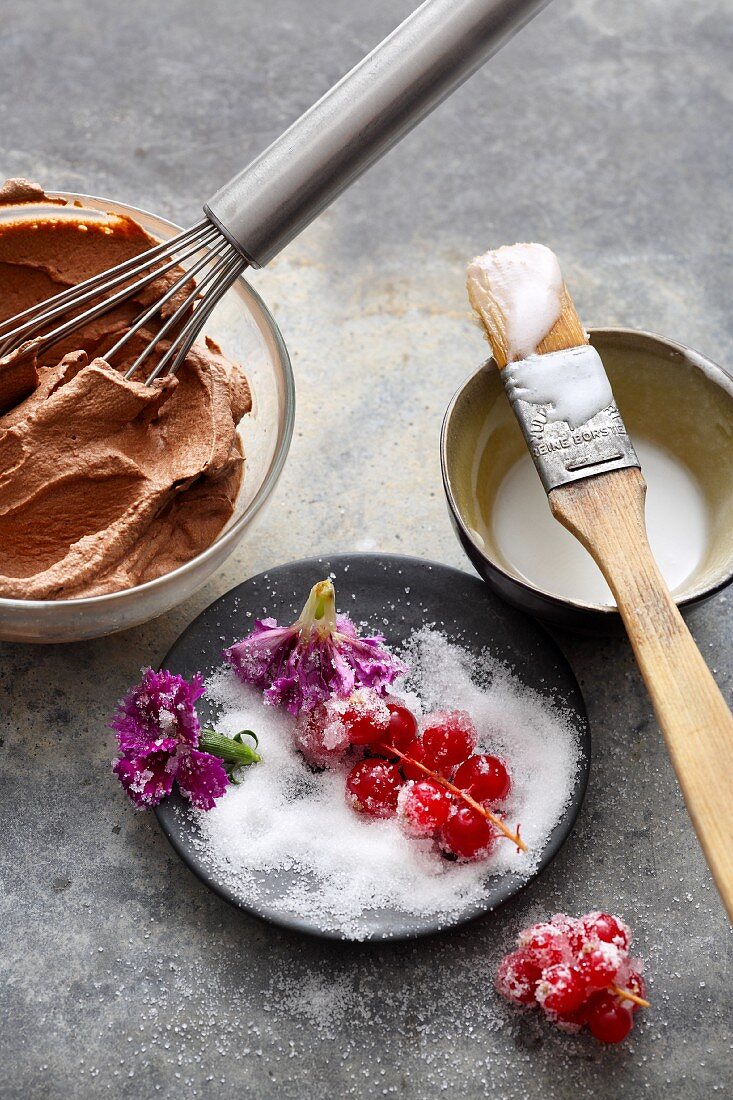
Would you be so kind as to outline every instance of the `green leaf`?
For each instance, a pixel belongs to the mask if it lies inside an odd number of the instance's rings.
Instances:
[[[251,737],[254,741],[257,748],[259,744],[259,740],[257,735],[251,730],[243,730],[234,735],[233,739],[235,742],[242,743],[242,737],[245,736]]]

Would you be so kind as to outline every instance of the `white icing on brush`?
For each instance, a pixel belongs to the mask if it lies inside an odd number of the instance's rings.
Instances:
[[[522,361],[509,363],[501,373],[510,401],[522,400],[530,404],[545,406],[550,420],[564,421],[573,429],[587,422],[613,402],[613,394],[601,359],[597,351],[590,344],[541,355],[533,355]]]
[[[532,355],[560,318],[562,307],[563,278],[557,258],[548,247],[536,243],[521,243],[488,252],[472,261],[468,269],[468,278],[474,302],[489,313],[488,302],[490,297],[503,315],[508,359],[523,358]]]

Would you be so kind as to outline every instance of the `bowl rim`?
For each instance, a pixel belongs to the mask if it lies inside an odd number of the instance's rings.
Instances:
[[[464,391],[486,368],[499,370],[493,357],[489,357],[465,378],[453,394],[443,418],[440,439],[440,459],[443,487],[451,513],[464,538],[491,570],[532,597],[539,597],[555,610],[571,611],[583,615],[601,614],[611,619],[620,617],[616,606],[589,603],[560,596],[535,585],[513,573],[508,572],[499,562],[485,553],[478,545],[469,526],[465,522],[456,498],[449,469],[447,440],[451,421]],[[587,329],[589,336],[629,337],[660,346],[679,355],[721,388],[733,401],[733,375],[695,349],[651,331],[617,326],[599,326]],[[713,596],[728,586],[733,579],[733,556],[726,574],[719,581],[674,602],[681,608],[693,606]]]
[[[99,609],[168,586],[175,578],[199,565],[236,539],[242,529],[255,517],[271,494],[282,472],[290,447],[294,430],[296,397],[294,377],[289,353],[280,329],[262,298],[242,274],[235,280],[261,311],[266,326],[272,337],[283,373],[284,387],[284,410],[281,438],[263,482],[243,513],[200,553],[175,569],[142,584],[112,592],[78,598],[33,600],[0,597],[0,611],[34,611],[41,615],[52,613],[52,609],[64,608],[82,613],[86,609]],[[89,202],[102,205],[109,204],[109,213],[115,213],[117,209],[134,217],[140,215],[164,224],[176,232],[183,232],[183,227],[169,219],[140,207],[115,199],[81,193],[49,190],[45,194],[50,198],[62,198],[71,202]]]

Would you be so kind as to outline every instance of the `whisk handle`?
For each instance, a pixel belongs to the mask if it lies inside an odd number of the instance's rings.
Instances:
[[[550,0],[427,0],[256,159],[215,194],[203,209],[253,266],[264,266],[363,172],[465,80],[514,33],[534,16]]]

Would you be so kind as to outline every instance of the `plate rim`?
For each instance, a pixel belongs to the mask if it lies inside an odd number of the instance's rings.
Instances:
[[[354,551],[299,558],[266,569],[245,579],[208,604],[181,632],[169,647],[157,668],[165,668],[170,654],[191,634],[202,617],[244,587],[297,567],[309,567],[325,564],[331,569],[336,565],[361,560],[401,562],[447,573],[477,585],[504,606],[509,613],[525,620],[537,630],[563,667],[577,695],[579,707],[573,714],[580,719],[582,728],[578,729],[581,764],[571,803],[555,829],[570,816],[563,834],[549,841],[536,868],[529,877],[518,882],[513,874],[504,874],[498,894],[490,905],[476,903],[456,918],[445,922],[435,915],[426,926],[390,933],[376,933],[357,938],[337,929],[316,928],[304,918],[260,907],[235,896],[229,888],[204,872],[200,864],[192,861],[169,822],[178,807],[186,809],[189,804],[176,792],[153,809],[157,823],[174,852],[191,873],[210,890],[234,908],[270,925],[318,939],[360,944],[394,943],[446,934],[491,914],[512,898],[521,894],[550,866],[572,834],[585,801],[592,762],[592,739],[585,698],[575,673],[563,650],[542,622],[502,600],[486,586],[480,577],[465,570],[430,559],[406,554]]]

